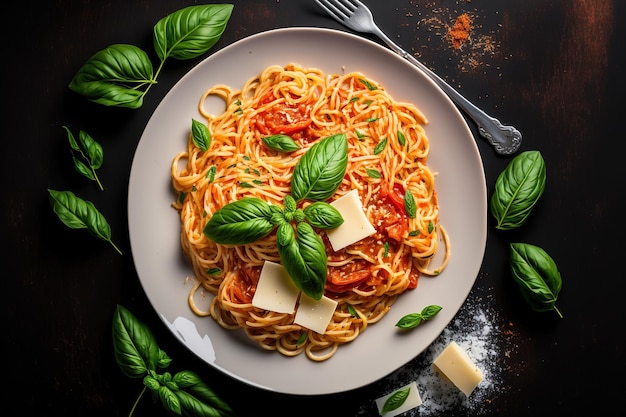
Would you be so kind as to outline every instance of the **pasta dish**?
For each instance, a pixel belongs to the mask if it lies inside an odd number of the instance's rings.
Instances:
[[[313,361],[328,360],[342,344],[355,340],[369,325],[377,322],[388,312],[398,296],[417,287],[420,275],[437,276],[449,262],[450,247],[445,230],[440,223],[434,173],[428,168],[429,142],[424,130],[427,119],[414,104],[395,101],[382,85],[360,73],[325,74],[318,69],[289,64],[285,66],[271,66],[236,89],[223,85],[212,86],[200,95],[199,109],[209,133],[209,146],[204,150],[190,135],[186,149],[175,156],[171,166],[172,183],[178,197],[172,206],[180,213],[182,250],[190,262],[195,276],[188,300],[191,309],[199,316],[210,316],[225,329],[243,329],[248,337],[264,349],[291,356],[303,353]],[[365,215],[374,229],[374,233],[339,250],[333,250],[327,231],[313,227],[323,243],[327,263],[323,295],[338,302],[325,331],[318,333],[294,322],[295,313],[280,313],[255,307],[252,302],[265,262],[281,263],[276,230],[254,241],[243,244],[218,243],[208,238],[204,229],[215,214],[229,204],[247,198],[259,199],[274,207],[283,207],[291,194],[294,170],[305,153],[323,139],[338,134],[344,135],[347,142],[347,164],[335,192],[326,201],[330,203],[356,189]],[[218,97],[226,103],[224,113],[214,115],[204,108],[208,97]],[[263,140],[269,137],[284,139],[296,145],[288,151],[273,149]],[[213,295],[209,308],[201,309],[193,299],[197,291]],[[299,210],[313,204],[308,198],[296,202]],[[438,251],[443,253],[436,265],[431,261]]]

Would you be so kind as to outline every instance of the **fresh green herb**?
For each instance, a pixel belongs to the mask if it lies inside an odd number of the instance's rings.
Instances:
[[[416,216],[416,205],[413,194],[412,193],[408,188],[405,192],[404,197],[404,207],[408,217],[411,218],[415,218]]]
[[[377,89],[378,88],[368,81],[364,79],[359,78],[358,81],[365,86],[368,90],[372,91],[377,90]]]
[[[404,316],[396,323],[396,326],[403,329],[411,329],[417,327],[425,321],[432,319],[436,315],[438,314],[442,307],[435,305],[431,305],[424,307],[420,313],[411,313]]]
[[[207,52],[221,37],[231,16],[233,5],[229,4],[207,4],[209,5],[190,6],[176,11],[158,21],[154,28],[154,48],[162,63],[169,57],[179,60],[187,60],[196,58]]]
[[[366,169],[366,172],[371,178],[380,179],[382,176],[380,172],[376,170],[367,168],[369,169]]]
[[[497,220],[496,229],[509,230],[519,227],[524,224],[534,207],[544,192],[546,180],[546,169],[544,159],[539,151],[525,151],[515,156],[497,178],[494,192],[490,200],[490,207],[492,215]]]
[[[208,275],[215,276],[222,274],[222,270],[221,268],[213,267],[214,268],[209,268],[206,272]]]
[[[112,334],[114,357],[122,373],[131,379],[142,379],[145,389],[141,392],[128,417],[133,415],[136,406],[147,388],[155,394],[154,398],[159,398],[164,408],[168,411],[178,415],[202,417],[230,417],[235,415],[232,410],[196,373],[189,371],[181,371],[173,375],[167,371],[158,375],[157,370],[167,368],[171,364],[172,360],[164,351],[160,349],[150,329],[123,306],[117,305],[113,316],[112,327]]]
[[[59,191],[48,189],[50,202],[53,210],[64,224],[71,229],[86,229],[93,235],[102,240],[110,243],[117,252],[121,255],[121,250],[111,241],[111,230],[109,225],[105,218],[96,208],[91,202],[79,198],[70,191]]]
[[[277,226],[277,249],[283,265],[298,288],[311,298],[320,299],[323,294],[327,271],[327,257],[322,239],[313,231],[313,226],[323,229],[333,229],[344,222],[338,210],[323,201],[332,196],[341,183],[347,166],[347,140],[345,134],[336,134],[323,139],[313,145],[299,160],[294,169],[291,182],[292,194],[286,196],[283,202],[284,208],[272,205],[259,198],[251,197],[241,199],[228,204],[216,212],[207,223],[203,231],[207,237],[217,243],[237,245],[251,243],[268,235]],[[303,210],[296,207],[297,203],[305,199],[314,201]],[[291,222],[296,221],[295,231]]]
[[[303,344],[307,338],[308,335],[307,332],[303,332],[299,337],[297,341],[296,340],[296,345],[299,346]]]
[[[357,97],[351,97],[349,100],[350,103],[358,101],[360,99]]]
[[[214,181],[216,172],[216,168],[215,166],[211,166],[207,171],[206,176],[209,180],[209,183],[211,183]]]
[[[300,147],[290,136],[282,134],[270,135],[272,136],[262,137],[261,139],[266,146],[271,149],[277,151],[289,153],[300,149]]]
[[[294,199],[298,202],[305,199],[316,201],[324,201],[333,195],[343,180],[348,160],[348,147],[346,135],[342,133],[327,137],[315,143],[300,159],[294,169],[292,176],[291,189]]]
[[[333,229],[339,227],[344,221],[339,211],[333,206],[325,202],[318,201],[311,204],[304,208],[303,212],[307,221],[313,226],[320,229],[327,230]]]
[[[368,137],[367,135],[363,134],[360,130],[356,129],[355,130],[355,134],[358,140],[362,141],[364,138]]]
[[[389,412],[397,409],[404,404],[410,392],[410,387],[402,389],[395,392],[390,396],[386,400],[381,410],[381,414],[385,414]]]
[[[237,114],[243,114],[243,111],[241,107],[242,103],[241,100],[237,100],[233,103],[237,106],[237,108],[234,113]]]
[[[413,230],[409,232],[408,235],[414,237],[414,236],[418,236],[420,233],[420,231],[418,230]]]
[[[195,146],[202,150],[206,152],[209,148],[212,140],[210,132],[205,124],[196,120],[192,118],[192,130],[191,128],[192,136],[192,140]]]
[[[253,185],[247,182],[243,181],[244,182],[239,182],[239,186],[243,188],[253,188]]]
[[[320,299],[323,295],[327,272],[327,257],[324,243],[320,236],[316,234],[311,225],[305,222],[297,223],[295,232],[291,223],[284,222],[277,227],[276,239],[278,252],[285,268],[295,284],[304,294],[316,300]]]
[[[352,317],[358,318],[359,317],[358,313],[352,304],[347,304],[347,307],[348,311]]]
[[[273,213],[268,203],[258,198],[251,197],[247,197],[229,203],[213,214],[211,218],[204,228],[203,233],[210,239],[221,244],[246,244],[254,242],[264,237],[274,229],[274,225],[270,220]]]
[[[384,150],[386,146],[388,141],[387,138],[384,138],[376,145],[374,151],[374,155],[376,155],[380,154]]]
[[[389,256],[389,243],[387,242],[385,242],[383,246],[384,248],[383,257],[385,258]]]
[[[191,6],[178,10],[158,21],[153,30],[153,45],[160,62],[159,66],[155,72],[148,54],[140,48],[129,44],[117,44],[111,45],[93,55],[78,71],[68,85],[71,90],[98,104],[131,108],[135,109],[142,106],[144,96],[154,84],[167,58],[182,60],[193,59],[208,51],[220,38],[232,13],[233,4],[210,4],[206,5]]]
[[[67,133],[69,143],[72,150],[74,167],[79,173],[87,178],[96,182],[100,190],[104,189],[97,175],[96,170],[102,166],[104,157],[102,146],[88,134],[82,130],[79,131],[79,141],[77,141],[71,131],[65,126],[63,126]],[[74,154],[77,153],[78,157]]]
[[[69,85],[70,90],[85,97],[90,101],[107,106],[113,106],[126,107],[135,109],[141,107],[143,103],[143,97],[155,82],[154,71],[149,56],[142,50],[136,46],[125,44],[115,44],[109,46],[93,55],[77,72]]]
[[[367,123],[371,123],[379,120],[379,118],[377,117],[369,117],[371,118],[367,118],[366,121]]]
[[[510,243],[510,266],[513,277],[519,288],[524,298],[532,309],[538,312],[550,311],[554,310],[560,318],[564,318],[555,304],[562,286],[562,279],[555,262],[542,248],[530,244],[522,243]]]
[[[397,134],[398,142],[401,146],[404,146],[406,143],[406,138],[403,132],[399,130],[398,130]]]
[[[428,224],[428,234],[432,233],[434,229],[434,223],[431,219]]]
[[[180,191],[178,197],[178,202],[182,204],[184,201],[188,193],[186,192]]]

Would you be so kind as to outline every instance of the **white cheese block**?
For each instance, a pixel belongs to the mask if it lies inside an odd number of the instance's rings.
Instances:
[[[325,333],[327,327],[333,315],[337,305],[337,301],[331,299],[324,296],[319,300],[314,300],[303,293],[300,298],[300,302],[295,316],[294,323],[300,325],[318,333],[321,334]]]
[[[483,379],[482,373],[475,365],[468,355],[466,351],[461,348],[458,344],[452,341],[433,362],[433,366],[446,377],[468,397]]]
[[[378,411],[380,415],[384,415],[386,417],[393,417],[403,413],[422,404],[422,400],[420,396],[416,382],[413,382],[392,392],[384,396],[379,398],[375,401],[377,406]],[[408,388],[410,389],[409,393],[404,403],[397,408],[386,413],[382,414],[382,409],[387,399],[399,391]]]
[[[330,203],[333,206],[340,212],[345,222],[338,227],[327,232],[330,242],[334,250],[337,251],[366,237],[372,235],[376,231],[363,211],[363,207],[359,197],[358,190],[354,189],[336,200]]]
[[[277,263],[269,261],[265,261],[252,302],[253,306],[267,310],[282,313],[293,313],[297,302],[300,291],[296,286],[284,267]]]

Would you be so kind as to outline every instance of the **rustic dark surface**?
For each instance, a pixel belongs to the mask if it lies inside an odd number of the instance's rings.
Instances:
[[[623,390],[619,379],[625,370],[621,312],[624,273],[621,266],[624,228],[617,202],[625,197],[623,161],[624,135],[622,109],[626,68],[624,54],[626,3],[604,0],[547,1],[541,0],[478,1],[401,0],[390,2],[369,2],[377,22],[386,33],[488,113],[518,128],[524,136],[522,150],[540,150],[547,165],[547,189],[524,228],[506,233],[496,231],[490,219],[485,257],[471,297],[483,300],[498,312],[497,325],[510,331],[510,353],[500,374],[502,387],[478,410],[481,415],[508,416],[608,413],[618,411]],[[1,209],[5,242],[3,251],[4,337],[4,406],[16,415],[51,415],[128,416],[142,384],[123,375],[114,361],[111,339],[111,320],[116,304],[124,305],[151,328],[161,346],[175,361],[177,369],[195,369],[242,417],[263,414],[292,416],[314,410],[335,415],[376,415],[373,400],[383,394],[383,381],[352,392],[318,397],[285,396],[246,386],[201,362],[171,335],[148,301],[134,269],[127,231],[128,178],[135,147],[152,112],[171,87],[200,60],[169,62],[140,110],[106,108],[89,102],[67,89],[72,76],[91,55],[112,43],[132,43],[152,53],[152,27],[161,17],[195,2],[176,0],[166,2],[127,0],[59,0],[40,3],[16,2],[4,19],[3,87],[8,93],[3,108],[5,159],[1,165],[5,197]],[[558,305],[565,318],[529,311],[507,273],[508,242],[519,240],[542,246],[558,264],[564,282]],[[269,29],[293,26],[315,26],[347,30],[322,13],[312,1],[284,0],[245,1],[237,1],[224,35],[207,56],[239,39]],[[124,256],[82,231],[70,230],[61,224],[49,206],[47,188],[73,190],[95,203],[107,219]],[[63,126],[86,130],[104,146],[106,158],[100,174],[108,186],[104,195],[73,171]],[[474,16],[473,47],[454,51],[441,35],[462,11]],[[497,176],[511,158],[498,156],[483,139],[478,140],[490,195]],[[136,409],[135,416],[164,416],[168,413],[145,397]],[[471,415],[479,412],[459,408],[440,415]]]

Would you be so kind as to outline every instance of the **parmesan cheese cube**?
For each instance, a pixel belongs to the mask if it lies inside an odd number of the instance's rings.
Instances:
[[[375,401],[377,406],[378,411],[380,415],[384,415],[386,417],[393,417],[403,413],[422,404],[422,400],[420,396],[416,382],[413,382],[392,392],[384,396],[379,398]],[[410,390],[406,399],[399,407],[386,413],[382,414],[382,409],[387,399],[393,395],[397,392],[404,389],[408,389]]]
[[[252,305],[262,309],[280,313],[293,313],[297,302],[300,291],[296,286],[286,270],[283,266],[277,263],[269,261],[265,261],[260,276],[254,296],[253,295]]]
[[[324,296],[319,300],[314,300],[303,293],[300,298],[300,302],[295,316],[294,323],[300,325],[320,334],[324,334],[337,306],[337,301],[331,299]]]
[[[366,237],[372,235],[376,231],[363,211],[363,207],[359,197],[358,190],[354,189],[336,200],[330,203],[333,206],[338,210],[344,219],[344,223],[337,228],[327,231],[327,235],[334,250],[337,251]]]
[[[461,348],[458,344],[452,341],[433,362],[434,368],[439,371],[447,378],[468,397],[482,380],[483,378],[482,372],[478,369],[468,355],[466,351]]]

